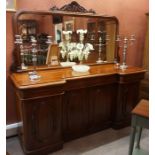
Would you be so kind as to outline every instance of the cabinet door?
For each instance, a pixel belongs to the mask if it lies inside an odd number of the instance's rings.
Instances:
[[[102,85],[104,86],[93,87],[89,89],[89,96],[90,114],[90,128],[91,132],[101,130],[105,128],[110,126],[112,121],[112,107],[116,99],[116,89],[115,85]]]
[[[49,144],[53,145],[62,141],[62,135],[61,131],[62,127],[61,125],[62,121],[62,97],[58,95],[58,96],[49,97],[38,99],[33,99],[25,101],[22,102],[23,112],[23,120],[24,132],[25,146],[27,150],[31,150],[43,147],[44,146],[51,145]]]
[[[88,130],[88,110],[87,97],[87,93],[86,89],[80,89],[78,90],[74,90],[66,92],[65,97],[65,101],[66,101],[64,105],[64,136],[65,140],[68,140],[76,138],[86,134]]]

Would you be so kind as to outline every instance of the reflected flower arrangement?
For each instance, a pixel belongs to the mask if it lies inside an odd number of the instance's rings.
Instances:
[[[66,57],[68,62],[70,60],[73,61],[74,59],[78,59],[81,63],[82,60],[87,60],[91,50],[94,50],[93,45],[89,43],[85,43],[85,44],[83,43],[84,39],[84,34],[88,33],[87,32],[87,30],[85,30],[79,29],[81,30],[77,30],[77,34],[79,34],[79,43],[73,42],[71,42],[71,39],[72,31],[63,31],[63,33],[65,36],[65,41],[60,43],[59,46],[61,50],[60,51],[61,54],[63,59]]]

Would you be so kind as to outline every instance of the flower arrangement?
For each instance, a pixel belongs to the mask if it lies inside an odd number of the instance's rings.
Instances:
[[[61,48],[60,52],[62,56],[62,58],[67,58],[67,61],[69,61],[69,58],[72,62],[74,59],[78,59],[81,63],[82,60],[87,60],[88,58],[88,56],[91,50],[94,50],[93,45],[89,43],[84,44],[83,42],[84,40],[84,34],[87,33],[87,30],[83,30],[79,29],[81,30],[77,30],[78,35],[79,33],[79,38],[80,42],[79,43],[71,42],[71,37],[72,31],[63,31],[63,33],[65,36],[65,42],[61,42],[59,45],[60,49]]]

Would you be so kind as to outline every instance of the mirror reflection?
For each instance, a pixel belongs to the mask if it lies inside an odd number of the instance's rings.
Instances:
[[[15,49],[19,59],[18,63],[18,67],[22,69],[29,69],[35,65],[38,67],[42,66],[47,67],[60,66],[61,62],[90,63],[109,63],[114,62],[115,57],[116,53],[116,46],[115,42],[117,33],[118,26],[114,18],[109,18],[89,15],[81,16],[61,14],[57,15],[58,14],[23,13],[18,16],[16,25],[17,29],[15,33]],[[31,45],[34,44],[34,38],[36,46]],[[36,53],[34,52],[36,49]]]

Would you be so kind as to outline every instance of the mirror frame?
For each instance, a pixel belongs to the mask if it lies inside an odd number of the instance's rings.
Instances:
[[[75,3],[77,2],[73,2],[68,5],[65,5],[65,6],[60,9],[59,9],[56,7],[51,8],[51,10],[49,11],[43,11],[25,10],[21,10],[17,11],[13,17],[13,31],[14,41],[15,39],[15,35],[17,35],[19,34],[18,29],[18,19],[22,14],[26,14],[43,15],[50,15],[54,17],[61,16],[71,16],[78,17],[97,18],[101,18],[105,20],[114,20],[116,23],[116,37],[118,33],[119,35],[119,23],[118,19],[114,16],[101,15],[97,14],[92,10],[88,11],[84,8],[82,6],[82,11],[80,12],[75,12],[67,11],[65,9],[68,8],[67,6],[72,5],[70,4]],[[11,67],[11,71],[16,72],[20,72],[27,71],[30,69],[26,70],[21,70],[20,65],[21,67],[21,61],[20,54],[19,50],[16,50],[16,45],[14,45],[13,53],[14,59],[13,63]],[[119,55],[118,50],[119,52],[119,47],[117,43],[116,44],[114,54],[114,61],[120,62],[119,61]],[[54,67],[50,66],[52,67],[44,67],[41,69],[45,69],[60,68],[58,67]],[[72,11],[74,11],[73,9]],[[39,71],[39,68],[38,69]]]

